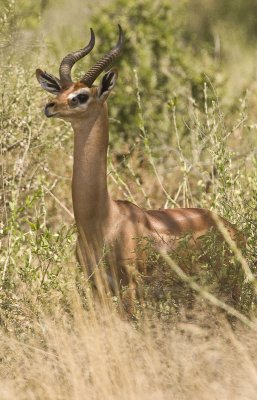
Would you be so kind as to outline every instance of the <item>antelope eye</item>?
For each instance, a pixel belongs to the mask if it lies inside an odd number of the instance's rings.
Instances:
[[[73,98],[69,99],[69,104],[71,108],[76,107],[78,104],[79,103],[77,97],[71,97]]]
[[[89,96],[87,94],[83,93],[82,93],[77,96],[77,97],[80,103],[84,103],[88,100]]]

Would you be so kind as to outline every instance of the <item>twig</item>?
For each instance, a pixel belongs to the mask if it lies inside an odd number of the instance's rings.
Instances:
[[[244,315],[229,305],[220,300],[199,285],[180,268],[174,260],[169,257],[166,253],[160,252],[161,255],[174,272],[180,277],[182,281],[186,282],[192,289],[199,293],[201,297],[205,299],[215,306],[222,309],[231,315],[235,317],[243,323],[255,331],[257,331],[257,325]]]

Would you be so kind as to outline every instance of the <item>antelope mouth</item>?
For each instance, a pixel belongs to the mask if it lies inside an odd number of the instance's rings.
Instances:
[[[45,114],[47,118],[56,117],[58,117],[59,113],[60,112],[51,113],[49,110],[45,109]]]

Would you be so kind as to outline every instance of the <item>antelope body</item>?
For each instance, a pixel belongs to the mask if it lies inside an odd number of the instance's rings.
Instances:
[[[120,54],[124,39],[123,33],[119,25],[119,39],[117,45],[89,70],[79,82],[73,83],[71,77],[71,69],[74,63],[91,51],[95,42],[95,38],[92,28],[90,42],[85,48],[67,55],[60,64],[60,79],[38,69],[36,75],[39,82],[44,89],[56,95],[54,99],[45,105],[45,116],[50,117],[57,117],[70,122],[74,132],[74,159],[72,185],[72,196],[75,219],[78,231],[77,253],[80,263],[84,265],[88,275],[93,274],[95,265],[100,261],[103,254],[103,248],[109,247],[108,257],[111,261],[112,267],[108,277],[109,283],[113,290],[115,286],[131,284],[131,271],[144,272],[146,267],[142,259],[137,258],[137,237],[148,238],[154,242],[157,249],[169,250],[175,248],[180,237],[187,233],[192,233],[192,243],[200,236],[205,234],[209,229],[216,226],[216,219],[211,211],[198,208],[186,208],[151,210],[146,210],[138,207],[130,202],[112,199],[107,186],[107,150],[109,137],[107,99],[116,82],[118,74],[116,69],[112,69],[104,75],[99,86],[93,86],[95,80]],[[222,219],[229,231],[233,234],[234,229],[230,223]]]

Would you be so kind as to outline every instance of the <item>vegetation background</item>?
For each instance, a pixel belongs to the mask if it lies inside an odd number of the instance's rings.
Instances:
[[[1,352],[0,361],[1,399],[194,399],[255,399],[257,383],[256,346],[256,259],[257,141],[256,132],[257,82],[256,44],[257,32],[257,3],[253,0],[109,0],[92,2],[85,0],[0,0],[0,132],[1,136],[0,239],[0,330]],[[208,259],[202,262],[202,254],[192,254],[183,261],[188,275],[177,276],[173,270],[181,260],[168,259],[168,271],[159,256],[154,255],[151,261],[159,267],[155,283],[146,289],[145,302],[137,304],[137,320],[130,323],[122,321],[116,312],[117,298],[110,299],[112,306],[99,308],[90,302],[90,288],[76,262],[74,252],[76,234],[72,216],[70,184],[71,179],[73,139],[70,124],[45,118],[42,111],[47,97],[35,80],[35,69],[39,67],[57,75],[60,61],[65,54],[87,43],[91,25],[95,30],[97,41],[93,53],[74,67],[74,77],[78,77],[116,42],[118,22],[126,33],[125,51],[118,61],[119,78],[114,95],[109,99],[111,133],[108,163],[108,184],[114,198],[128,199],[145,208],[200,206],[213,209],[239,227],[246,235],[247,247],[242,253],[230,243],[230,260],[224,256],[224,247],[211,236],[206,240]],[[231,285],[236,282],[241,286],[241,296],[235,305],[231,298]],[[163,292],[156,296],[156,287]]]

